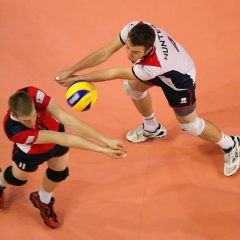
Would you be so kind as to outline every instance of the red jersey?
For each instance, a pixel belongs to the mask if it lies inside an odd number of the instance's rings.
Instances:
[[[6,134],[10,141],[14,142],[21,150],[27,154],[39,154],[44,153],[54,148],[56,144],[34,144],[38,136],[39,131],[44,130],[50,130],[60,132],[58,131],[63,131],[62,124],[45,111],[51,102],[52,98],[38,88],[32,86],[28,86],[30,87],[23,88],[17,91],[23,91],[27,93],[33,100],[36,110],[37,114],[37,118],[35,127],[29,128],[20,123],[11,113],[9,109],[4,118],[3,124],[4,130]]]

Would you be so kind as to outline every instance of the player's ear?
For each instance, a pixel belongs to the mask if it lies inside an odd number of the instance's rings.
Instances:
[[[147,49],[146,54],[147,54],[152,51],[153,47],[149,47],[151,48]]]
[[[17,115],[16,117],[11,111],[11,116],[17,119]]]

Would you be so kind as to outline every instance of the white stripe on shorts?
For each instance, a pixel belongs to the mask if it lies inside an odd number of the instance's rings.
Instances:
[[[19,168],[24,169],[25,169],[26,165],[25,163],[21,163],[20,161],[19,166]]]

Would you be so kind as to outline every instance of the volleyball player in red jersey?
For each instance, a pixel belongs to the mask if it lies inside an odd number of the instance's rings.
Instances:
[[[52,228],[58,227],[59,223],[56,214],[53,209],[54,201],[52,194],[61,181],[65,180],[69,174],[69,170],[67,166],[69,147],[74,148],[103,153],[108,156],[114,158],[122,158],[126,154],[126,150],[125,146],[121,140],[108,138],[86,123],[63,110],[53,99],[44,92],[36,87],[31,86],[20,89],[10,97],[8,102],[9,108],[5,116],[3,124],[4,130],[10,141],[14,142],[12,154],[12,165],[7,167],[0,172],[0,208],[2,208],[4,203],[4,191],[7,184],[18,186],[24,185],[27,181],[30,173],[36,171],[40,164],[47,162],[48,167],[44,176],[41,189],[30,194],[29,198],[33,205],[40,210],[40,213],[46,225]],[[79,135],[76,135],[65,132],[65,126]],[[100,142],[100,145],[83,137],[91,138]]]

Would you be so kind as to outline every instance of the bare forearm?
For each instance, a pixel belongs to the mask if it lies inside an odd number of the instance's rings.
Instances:
[[[35,142],[36,144],[53,143],[63,146],[90,151],[100,152],[104,152],[105,147],[102,146],[88,140],[80,136],[65,132],[57,132],[45,130],[41,130],[40,132],[39,130],[39,135],[37,141]]]
[[[50,114],[56,119],[60,122],[67,128],[81,135],[95,139],[101,142],[106,143],[106,138],[95,129],[88,124],[76,117],[70,114],[65,111],[53,100],[52,99],[51,105],[50,103],[47,109],[48,113]]]
[[[69,70],[69,71],[71,74],[72,75],[77,72],[82,70],[96,66],[100,64],[108,59],[108,56],[101,50],[103,49],[98,49],[100,50],[96,51],[84,58],[72,67]]]
[[[108,59],[117,51],[122,47],[124,46],[119,37],[119,34],[117,34],[107,45],[101,48],[94,52],[89,55],[72,67],[72,74],[73,74],[84,69],[96,66],[100,64]]]
[[[113,71],[116,69],[103,69],[105,70],[100,70],[96,71],[86,74],[75,76],[71,78],[73,81],[80,80],[86,80],[90,82],[99,82],[112,80],[117,79],[118,75],[114,74],[117,72]]]
[[[66,70],[58,72],[54,79],[55,80],[57,80],[60,85],[64,86],[68,86],[73,80],[72,78],[74,74],[82,70],[89,68],[94,67],[109,59],[112,55],[122,47],[124,46],[119,37],[118,33],[111,42],[105,46],[90,54],[86,57],[84,58],[72,67]],[[98,81],[100,80],[95,80]]]
[[[132,71],[132,67],[127,67],[125,68],[112,68],[101,70],[99,70],[85,74],[76,76],[69,77],[68,79],[58,81],[59,84],[63,86],[68,86],[73,82],[77,80],[85,80],[91,82],[100,82],[118,79],[127,79],[134,80],[138,81],[138,80],[134,75]]]
[[[99,132],[94,128],[89,125],[83,121],[78,119],[74,117],[73,118],[70,122],[72,123],[66,123],[65,126],[73,131],[78,133],[86,137],[88,137],[99,141],[103,143],[106,143],[106,137]]]
[[[90,151],[101,152],[103,153],[104,151],[104,147],[88,140],[82,137],[76,135],[65,133],[64,139],[60,140],[62,143],[58,145],[62,145],[66,144],[69,147],[79,149]]]

